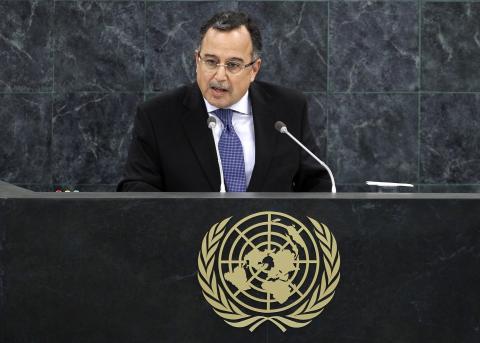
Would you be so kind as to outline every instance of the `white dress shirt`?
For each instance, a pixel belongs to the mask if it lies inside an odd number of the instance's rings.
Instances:
[[[229,107],[229,108],[233,110],[232,123],[235,131],[241,142],[243,149],[244,160],[245,168],[246,182],[247,188],[250,181],[255,162],[255,142],[253,116],[249,96],[248,90],[245,95],[236,103]],[[220,161],[220,157],[218,154],[218,143],[222,132],[224,128],[222,121],[212,112],[218,109],[218,107],[213,106],[204,98],[207,109],[208,115],[215,117],[217,124],[212,130],[212,132],[215,142],[218,160]]]

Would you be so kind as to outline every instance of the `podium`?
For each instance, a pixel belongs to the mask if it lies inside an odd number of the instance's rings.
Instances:
[[[3,183],[0,187],[0,342],[210,342],[296,342],[480,342],[480,194],[339,193],[335,194],[305,193],[252,193],[238,194],[192,193],[34,193]],[[268,214],[289,216],[310,227],[315,220],[329,229],[336,241],[341,263],[338,273],[339,282],[330,301],[308,324],[300,328],[285,326],[285,332],[268,319],[251,331],[251,327],[233,327],[207,301],[199,279],[199,259],[206,234],[227,219],[226,232],[245,217]],[[263,260],[264,271],[271,267]]]

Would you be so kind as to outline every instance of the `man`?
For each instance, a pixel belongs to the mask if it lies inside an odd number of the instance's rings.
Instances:
[[[262,62],[259,55],[262,47],[260,31],[247,15],[237,12],[223,12],[215,15],[202,26],[200,44],[195,54],[196,64],[196,82],[162,94],[139,107],[135,123],[133,137],[129,152],[125,177],[118,186],[118,191],[218,192],[223,186],[228,192],[329,191],[331,186],[327,172],[285,135],[281,134],[273,128],[276,121],[283,121],[290,131],[315,153],[319,153],[308,124],[306,99],[301,93],[263,82],[254,81]],[[206,121],[209,117],[215,118],[212,131]]]

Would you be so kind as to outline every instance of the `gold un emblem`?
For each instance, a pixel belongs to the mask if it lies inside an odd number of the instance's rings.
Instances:
[[[266,211],[252,214],[240,220],[227,229],[227,225],[232,217],[227,218],[213,225],[203,239],[198,259],[198,278],[204,297],[218,315],[229,325],[240,328],[246,327],[253,331],[268,320],[284,332],[290,327],[299,328],[307,325],[324,310],[325,306],[331,301],[340,279],[340,257],[336,241],[328,227],[312,218],[307,217],[314,229],[310,229],[297,219],[287,214],[279,212]]]

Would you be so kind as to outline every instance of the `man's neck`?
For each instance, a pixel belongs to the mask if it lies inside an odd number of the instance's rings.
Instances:
[[[247,91],[243,97],[236,103],[230,106],[226,107],[233,110],[233,111],[245,114],[250,114],[249,107],[250,109],[249,102],[249,92],[247,89]],[[212,112],[218,109],[219,108],[211,104],[204,98],[205,104],[206,104],[207,112],[211,113]]]

